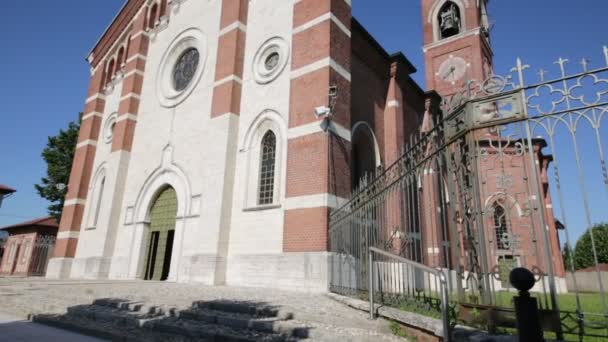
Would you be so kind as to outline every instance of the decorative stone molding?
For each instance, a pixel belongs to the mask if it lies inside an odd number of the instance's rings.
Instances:
[[[207,48],[207,38],[205,34],[198,29],[192,28],[184,31],[175,38],[163,56],[160,65],[157,76],[157,93],[160,103],[163,107],[171,108],[176,106],[183,102],[192,92],[198,84],[204,72],[208,53]],[[199,56],[199,60],[197,69],[190,83],[185,89],[178,91],[173,88],[173,74],[175,65],[184,52],[192,48],[198,50]]]
[[[107,143],[111,143],[113,138],[114,132],[114,128],[118,117],[117,113],[112,113],[106,120],[105,125],[104,123],[103,134],[104,142]]]
[[[256,82],[260,84],[266,84],[275,80],[282,72],[285,68],[289,60],[290,54],[290,50],[289,45],[286,40],[280,37],[272,37],[262,44],[262,45],[258,50],[253,61],[253,72]]]

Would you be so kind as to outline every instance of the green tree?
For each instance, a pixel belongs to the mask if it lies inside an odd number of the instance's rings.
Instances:
[[[52,203],[48,207],[48,214],[58,219],[60,219],[64,203],[64,198],[67,192],[67,185],[69,180],[72,164],[77,143],[80,125],[75,122],[70,122],[66,130],[60,130],[59,134],[48,138],[47,146],[42,153],[42,157],[47,164],[47,173],[46,177],[42,178],[40,184],[36,184],[35,187],[39,195]]]
[[[574,265],[577,270],[595,266],[595,262],[591,238],[591,233],[592,231],[595,247],[595,251],[597,255],[597,261],[599,264],[608,263],[608,224],[604,223],[596,225],[584,233],[577,242],[574,252]]]

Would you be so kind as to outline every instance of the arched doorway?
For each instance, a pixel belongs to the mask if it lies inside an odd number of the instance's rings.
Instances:
[[[377,165],[375,146],[375,141],[371,131],[365,124],[360,126],[357,126],[354,132],[352,140],[352,153],[353,155],[352,160],[353,164],[352,171],[352,184],[353,188],[356,188],[364,177],[374,177]]]
[[[143,280],[167,280],[169,273],[175,232],[177,209],[177,196],[175,190],[171,187],[167,187],[159,193],[150,210],[150,224],[145,237],[144,248],[145,254],[143,272]]]

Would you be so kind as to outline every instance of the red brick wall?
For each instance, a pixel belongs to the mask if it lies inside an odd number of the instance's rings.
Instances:
[[[216,117],[230,113],[240,115],[241,107],[241,97],[246,37],[246,33],[245,29],[247,22],[249,0],[224,0],[222,3],[222,8],[220,24],[220,31],[236,23],[237,25],[233,27],[230,31],[224,33],[219,37],[218,46],[217,63],[215,73],[215,81],[226,81],[215,86],[213,93],[211,117]]]
[[[297,203],[297,197],[328,194],[346,197],[350,189],[350,142],[342,139],[334,134],[330,136],[323,131],[289,139],[287,155],[287,171],[286,198]],[[329,59],[349,74],[351,69],[351,39],[333,20],[339,20],[349,31],[351,26],[351,8],[344,0],[303,0],[294,4],[294,18],[293,27],[297,32],[293,35],[292,54],[292,70],[297,70]],[[319,121],[314,116],[315,107],[329,104],[328,90],[330,86],[338,86],[339,96],[334,110],[333,123],[349,130],[351,126],[351,81],[330,65],[292,77],[289,122],[289,127],[294,128]],[[321,204],[314,208],[296,206],[285,211],[283,244],[284,252],[311,252],[328,251],[328,204]],[[329,13],[336,19],[328,18],[309,27],[302,26]]]

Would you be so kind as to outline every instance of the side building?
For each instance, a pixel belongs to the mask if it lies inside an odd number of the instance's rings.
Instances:
[[[58,229],[58,224],[55,218],[49,217],[45,217],[1,228],[0,232],[6,232],[8,237],[4,244],[4,252],[0,254],[0,275],[5,276],[45,276],[47,264],[52,254]]]

